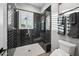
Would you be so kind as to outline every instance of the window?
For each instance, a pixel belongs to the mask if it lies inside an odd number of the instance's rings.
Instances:
[[[33,13],[31,12],[23,11],[19,11],[19,29],[33,29]]]

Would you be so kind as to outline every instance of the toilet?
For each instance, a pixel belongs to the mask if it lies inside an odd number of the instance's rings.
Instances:
[[[59,42],[59,48],[54,50],[50,55],[51,56],[74,56],[76,46],[77,45],[72,43],[62,40],[57,41]]]

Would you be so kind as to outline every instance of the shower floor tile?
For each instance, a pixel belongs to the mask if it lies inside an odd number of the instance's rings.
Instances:
[[[45,53],[45,52],[41,46],[40,47],[39,43],[35,43],[35,44],[26,45],[26,46],[17,47],[14,52],[14,56],[37,56],[41,54]]]

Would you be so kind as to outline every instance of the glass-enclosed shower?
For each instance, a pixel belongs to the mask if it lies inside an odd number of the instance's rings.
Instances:
[[[31,44],[35,43],[39,43],[43,49],[47,52],[51,50],[51,6],[50,6],[42,13],[38,13],[34,12],[21,9],[17,8],[16,9],[16,4],[14,3],[9,3],[7,4],[7,8],[8,12],[7,10],[8,15],[7,13],[8,20],[7,18],[8,23],[7,21],[8,26],[7,24],[8,28],[7,26],[7,35],[8,33],[7,38],[7,43],[8,51],[8,55],[12,55],[9,53],[11,52],[10,49],[15,49],[15,48]]]

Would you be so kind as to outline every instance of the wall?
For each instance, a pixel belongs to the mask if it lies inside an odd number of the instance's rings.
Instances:
[[[58,43],[59,45],[58,40],[63,40],[68,41],[72,43],[75,43],[76,44],[78,48],[76,50],[76,54],[74,55],[79,55],[79,39],[72,38],[66,35],[65,36],[61,35],[59,35],[58,36],[57,31],[53,30],[53,26],[52,29],[52,36],[53,36],[51,41],[52,45],[52,49],[55,49],[59,47]],[[59,6],[59,14],[60,13],[67,11],[74,8],[79,6],[79,4],[74,3],[68,4],[70,3],[63,3]],[[54,6],[55,7],[58,7],[55,5],[56,6],[52,5],[53,7],[52,6],[52,11]],[[58,8],[57,8],[55,9],[54,10],[57,10]],[[53,12],[52,13],[53,15]],[[52,19],[53,21],[53,18]],[[52,21],[52,23],[53,23],[53,22]]]
[[[41,10],[31,5],[26,4],[22,3],[16,3],[16,8],[17,8],[25,10],[34,12],[39,13],[40,13]]]
[[[0,48],[3,47],[3,5],[4,4],[0,3]]]
[[[5,3],[0,3],[0,48],[4,47],[2,48],[7,49],[7,4]],[[4,55],[6,56],[7,55],[7,51]]]
[[[60,13],[70,10],[79,6],[79,3],[64,3],[59,6],[59,11]],[[62,39],[68,41],[72,43],[75,43],[77,45],[78,49],[76,51],[76,55],[79,55],[79,39],[68,37],[70,36],[62,36],[64,37],[59,36],[59,39]],[[79,11],[78,10],[78,12],[79,12]]]
[[[3,41],[3,45],[4,49],[7,49],[7,3],[4,3],[3,6],[4,7],[3,10],[3,36],[4,34]]]
[[[52,8],[51,12],[52,16],[51,14],[52,17],[51,20],[52,18],[51,23],[52,23],[51,26],[51,31],[52,29],[51,34],[51,48],[52,50],[58,48],[58,38],[57,29],[58,27],[57,26],[57,22],[58,18],[57,20],[58,16],[58,4],[57,3],[53,3],[51,6],[51,10]]]

